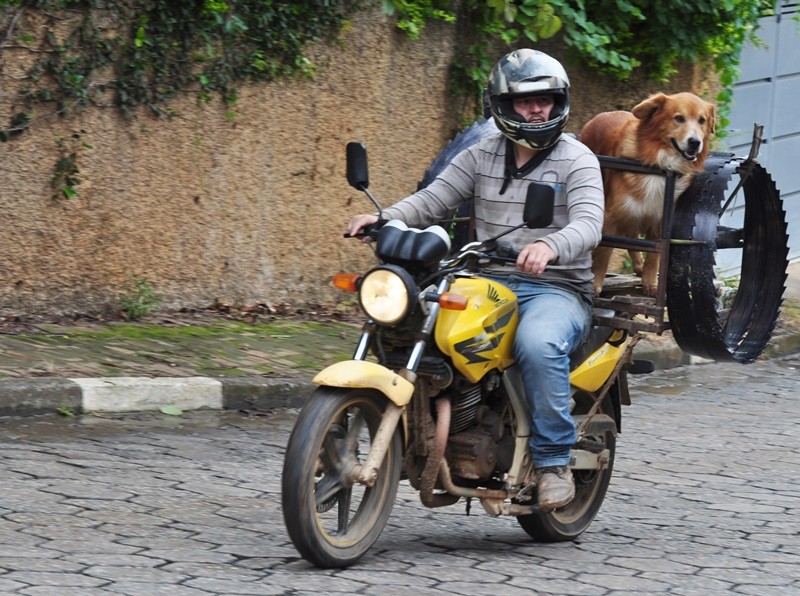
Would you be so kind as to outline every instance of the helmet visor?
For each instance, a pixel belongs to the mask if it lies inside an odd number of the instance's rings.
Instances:
[[[557,94],[564,94],[565,82],[555,77],[547,77],[534,80],[525,80],[517,82],[508,82],[508,94],[519,95],[534,95]]]

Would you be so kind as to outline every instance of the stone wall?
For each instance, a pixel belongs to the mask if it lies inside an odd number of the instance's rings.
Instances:
[[[0,144],[0,208],[5,216],[0,232],[0,314],[99,312],[111,307],[132,278],[146,279],[164,299],[165,308],[205,307],[216,301],[239,305],[330,302],[340,297],[328,282],[340,270],[361,270],[372,262],[370,248],[341,236],[349,215],[372,209],[365,196],[349,188],[344,177],[344,146],[350,139],[365,142],[369,151],[372,191],[386,205],[412,191],[431,160],[451,136],[456,118],[446,94],[448,69],[457,40],[452,25],[439,24],[428,27],[420,41],[410,41],[379,11],[360,15],[340,46],[315,48],[317,62],[324,65],[316,79],[247,86],[241,90],[234,120],[226,119],[220,102],[200,104],[191,93],[171,105],[176,115],[167,121],[143,112],[129,119],[110,109],[96,109],[39,124],[16,139]],[[652,91],[696,88],[693,75],[682,76],[667,87],[638,79],[620,84],[566,61],[573,85],[572,132],[596,112],[608,109],[628,109]],[[78,146],[79,194],[74,199],[54,198],[51,184],[60,141]],[[10,87],[0,91],[0,110],[7,115]],[[555,46],[546,49],[561,58],[563,53]]]

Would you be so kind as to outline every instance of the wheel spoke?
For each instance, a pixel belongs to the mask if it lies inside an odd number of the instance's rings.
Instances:
[[[364,437],[362,436],[367,425],[364,411],[358,407],[346,409],[340,416],[338,422],[330,426],[320,449],[316,475],[315,500],[317,513],[323,514],[336,507],[336,533],[341,534],[347,533],[353,519],[351,513],[353,498],[353,486],[352,471],[359,462],[360,442]]]
[[[318,510],[326,510],[330,507],[324,507],[328,502],[336,497],[336,495],[346,489],[341,476],[332,474],[326,474],[316,483],[315,499]]]
[[[320,455],[325,473],[329,473],[333,470],[339,470],[342,465],[342,457],[343,453],[342,446],[342,438],[345,434],[344,430],[340,425],[335,425],[330,428],[324,439]]]
[[[350,510],[352,495],[352,489],[348,489],[340,491],[337,498],[338,502],[338,532],[341,534],[346,534],[349,528],[350,516]]]
[[[345,441],[346,453],[355,455],[356,459],[358,458],[358,443],[361,432],[364,427],[365,419],[362,411],[358,410],[351,420]]]
[[[343,427],[339,425],[333,425],[329,429],[323,441],[319,456],[321,478],[317,480],[315,490],[315,500],[318,513],[329,510],[333,505],[333,501],[339,493],[350,485],[345,476],[345,460],[347,456],[345,437],[346,433]]]

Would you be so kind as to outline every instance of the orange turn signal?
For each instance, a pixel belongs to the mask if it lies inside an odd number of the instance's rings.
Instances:
[[[444,292],[439,296],[438,303],[442,308],[450,310],[466,310],[468,303],[468,298],[454,293]]]
[[[361,277],[359,275],[351,273],[339,273],[334,275],[333,280],[333,285],[337,288],[345,291],[356,292],[358,288],[358,283]]]

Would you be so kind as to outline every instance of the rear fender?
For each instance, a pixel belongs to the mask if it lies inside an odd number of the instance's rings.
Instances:
[[[313,378],[313,382],[319,385],[344,388],[371,388],[379,391],[398,407],[405,407],[409,402],[414,392],[414,385],[393,371],[377,363],[360,360],[349,360],[336,363],[322,370]]]
[[[623,343],[615,343],[605,342],[570,373],[570,383],[579,389],[589,392],[598,391],[606,382],[620,360],[629,356],[632,340],[629,336]]]

